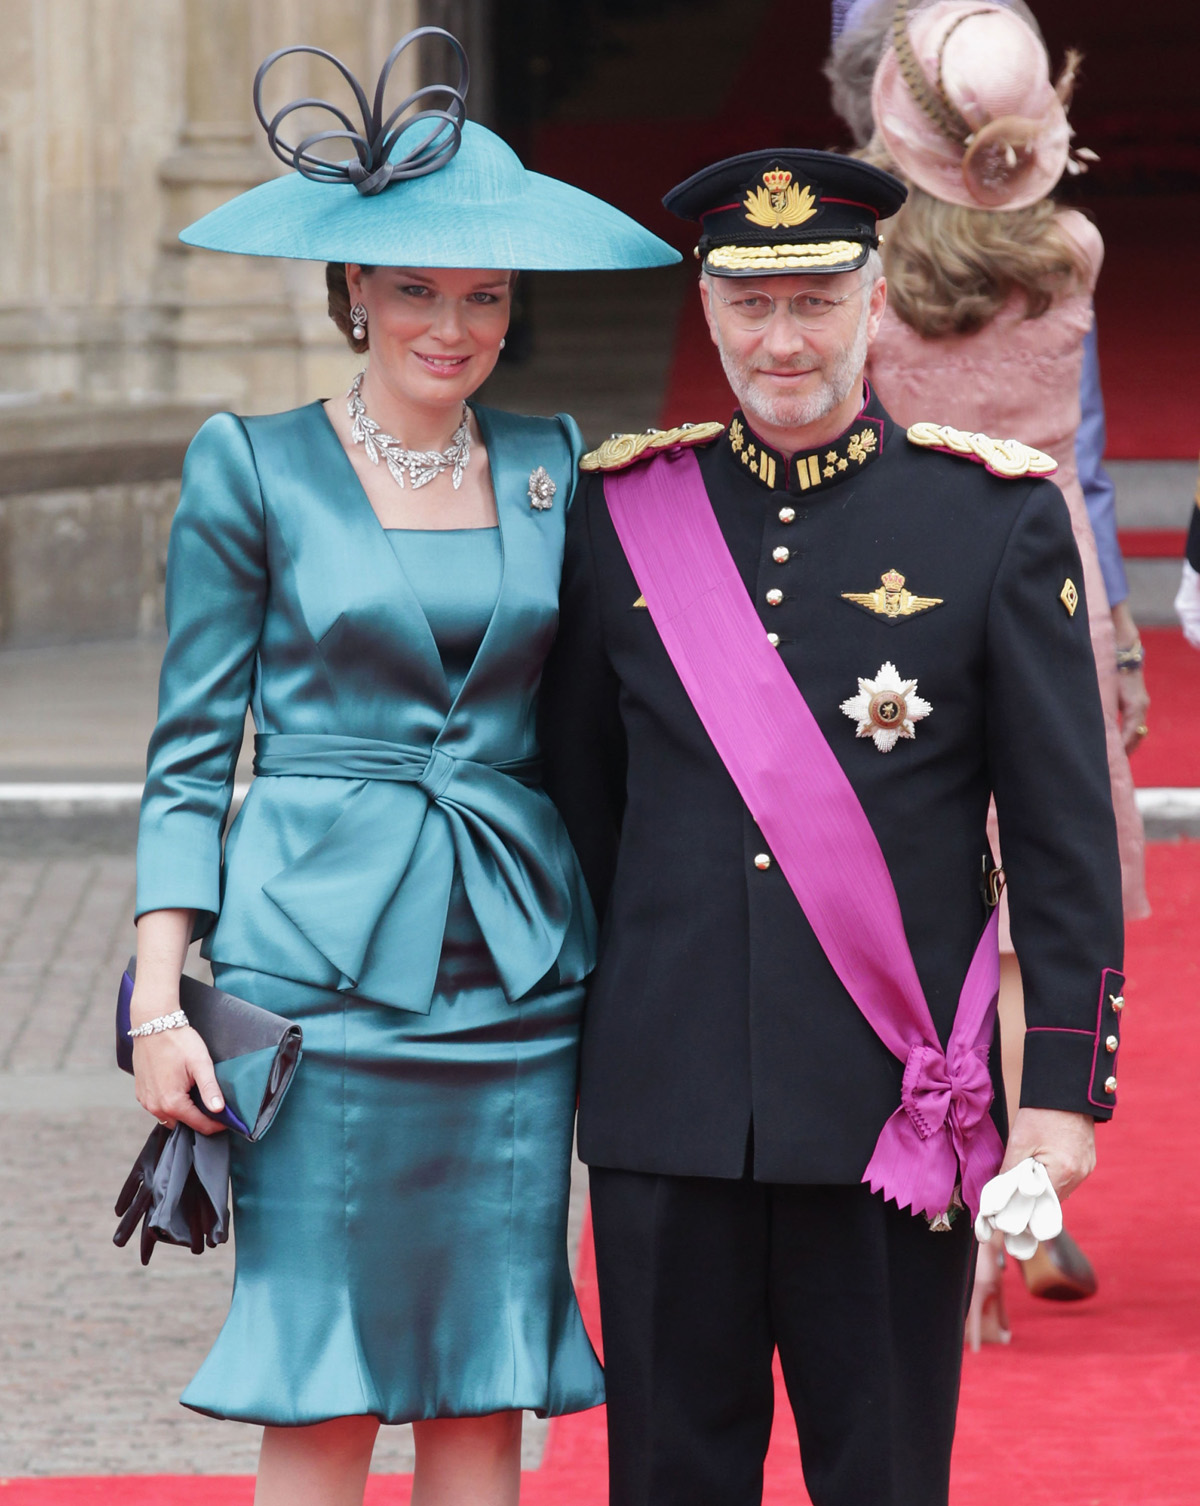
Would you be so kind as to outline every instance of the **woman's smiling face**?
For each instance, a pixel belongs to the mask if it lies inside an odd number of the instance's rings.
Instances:
[[[458,406],[480,387],[495,366],[510,317],[513,274],[504,270],[375,268],[366,274],[358,265],[347,264],[347,282],[352,304],[360,302],[367,308],[372,373],[398,398],[420,406]]]

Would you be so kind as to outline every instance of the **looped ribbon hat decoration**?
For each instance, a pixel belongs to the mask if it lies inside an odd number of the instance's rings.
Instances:
[[[910,0],[897,0],[891,46],[882,57],[873,83],[872,108],[879,132],[896,164],[913,183],[938,199],[965,207],[1007,211],[1027,207],[1048,195],[1063,174],[1083,172],[1096,155],[1085,148],[1071,154],[1067,111],[1080,55],[1070,52],[1057,84],[1051,83],[1048,56],[1040,39],[1024,20],[1002,5],[941,0],[909,17]]]
[[[371,97],[346,64],[325,49],[302,44],[274,51],[258,69],[253,86],[254,108],[274,155],[292,171],[240,194],[180,232],[187,245],[239,254],[402,267],[550,270],[617,269],[671,264],[681,259],[674,249],[609,204],[568,184],[527,170],[503,139],[466,118],[469,60],[457,38],[440,27],[424,26],[407,33],[391,48]],[[334,102],[306,94],[270,111],[262,97],[269,72],[278,61],[291,55],[308,55],[332,66],[350,90],[361,121]],[[433,41],[452,49],[457,82],[423,84],[387,110],[387,88],[399,61],[414,44]],[[293,143],[280,133],[303,110],[324,111],[336,124],[311,131]],[[330,142],[347,142],[354,155],[336,162],[319,150]]]
[[[456,38],[442,28],[427,26],[411,31],[394,46],[380,73],[372,107],[359,81],[342,61],[326,50],[305,44],[280,48],[267,57],[256,72],[253,87],[254,108],[273,152],[286,164],[314,182],[352,183],[362,195],[377,194],[396,180],[421,176],[443,167],[460,148],[470,72],[466,53]],[[360,134],[350,117],[334,103],[309,96],[294,100],[267,119],[262,104],[262,86],[268,71],[284,56],[307,53],[329,61],[350,85],[362,114],[363,130]],[[429,84],[412,92],[383,119],[384,100],[391,73],[403,53],[423,36],[443,37],[454,49],[459,63],[458,85]],[[278,137],[279,128],[288,116],[304,108],[323,109],[340,121],[343,129],[314,132],[292,147]],[[329,140],[349,140],[357,155],[356,160],[338,164],[312,153],[312,147]],[[423,140],[394,161],[390,157],[402,135],[419,121],[437,121]],[[434,96],[448,97],[447,108],[419,110],[398,127],[396,123],[418,102]]]

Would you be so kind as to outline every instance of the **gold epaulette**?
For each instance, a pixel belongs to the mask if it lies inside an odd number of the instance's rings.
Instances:
[[[666,430],[650,430],[635,434],[615,434],[596,449],[584,455],[579,462],[581,469],[587,471],[608,471],[622,469],[658,452],[677,446],[692,446],[708,442],[724,432],[724,425],[716,422],[685,424]]]
[[[984,465],[989,472],[1000,477],[1013,479],[1028,475],[1040,477],[1050,476],[1058,470],[1057,462],[1049,455],[1013,439],[995,439],[981,433],[973,433],[930,422],[920,422],[908,427],[907,438],[915,445],[965,457]]]

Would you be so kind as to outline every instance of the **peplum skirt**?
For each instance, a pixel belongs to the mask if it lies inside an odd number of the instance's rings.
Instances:
[[[512,1005],[494,980],[465,978],[437,994],[426,1016],[247,970],[221,966],[219,986],[302,1024],[303,1059],[275,1123],[257,1145],[233,1138],[232,1165],[236,1274],[230,1312],[213,1348],[181,1399],[185,1406],[213,1416],[271,1425],[302,1425],[346,1415],[374,1415],[387,1424],[522,1409],[558,1416],[603,1402],[603,1377],[578,1309],[567,1261],[566,1230],[582,987],[541,990]]]

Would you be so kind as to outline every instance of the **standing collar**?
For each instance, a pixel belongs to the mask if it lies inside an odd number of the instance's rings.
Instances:
[[[837,438],[813,450],[796,452],[789,460],[755,434],[741,409],[736,411],[726,431],[724,442],[741,468],[767,489],[797,493],[829,488],[854,475],[879,457],[890,418],[868,384],[864,382],[867,398],[855,419]]]

